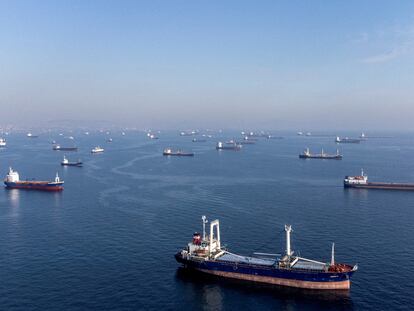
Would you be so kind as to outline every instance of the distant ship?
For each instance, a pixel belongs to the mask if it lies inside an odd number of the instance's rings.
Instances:
[[[193,137],[192,142],[205,142],[208,140],[204,139],[200,139],[194,138]]]
[[[312,135],[309,131],[308,133],[307,131],[306,136],[311,136]]]
[[[0,138],[0,147],[6,147],[7,143],[6,144],[6,139],[2,138]]]
[[[112,142],[114,140],[112,138],[108,138],[107,141],[108,142]]]
[[[283,139],[283,137],[279,136],[267,135],[266,138],[269,139]]]
[[[341,138],[337,136],[335,140],[336,143],[360,143],[361,141],[361,139],[355,139],[346,137],[341,139]]]
[[[62,161],[61,164],[63,166],[75,166],[80,167],[82,166],[82,162],[79,160],[76,162],[71,162],[65,157],[67,156],[64,156]]]
[[[198,135],[199,133],[199,131],[197,130],[193,130],[191,131],[184,131],[180,132],[180,136],[191,136]]]
[[[232,253],[221,247],[219,220],[210,221],[210,233],[207,237],[205,227],[207,220],[203,215],[203,234],[195,232],[192,239],[180,252],[175,254],[175,259],[186,268],[221,277],[291,287],[319,290],[345,290],[350,288],[350,278],[358,269],[357,265],[350,265],[335,262],[334,249],[334,244],[332,244],[331,259],[329,263],[308,259],[295,255],[290,243],[290,237],[292,230],[291,225],[285,225],[286,239],[286,253],[282,256],[278,254],[256,253],[254,257],[245,256]]]
[[[11,167],[4,181],[7,188],[14,189],[27,189],[34,190],[55,191],[59,191],[63,190],[64,181],[60,181],[58,174],[56,174],[55,181],[38,181],[32,180],[20,181],[19,175],[17,171],[13,171]]]
[[[237,143],[235,144],[242,145],[248,145],[255,144],[257,140],[258,139],[252,138],[248,137],[250,136],[245,136],[243,139],[243,140],[235,142],[233,141],[228,142],[231,144]]]
[[[76,151],[79,149],[76,147],[63,147],[58,144],[54,144],[52,148],[53,150],[58,151]]]
[[[194,156],[194,153],[190,152],[185,152],[180,150],[174,151],[170,148],[166,148],[165,150],[164,148],[163,155],[166,156]]]
[[[323,149],[322,149],[320,154],[311,154],[309,150],[309,148],[307,148],[303,153],[299,155],[299,158],[306,159],[330,159],[341,160],[343,155],[339,154],[339,150],[338,149],[336,154],[326,154]]]
[[[27,137],[30,138],[36,138],[39,136],[37,135],[33,135],[30,131],[28,134],[27,132]]]
[[[242,145],[235,143],[237,142],[231,142],[233,143],[228,142],[225,144],[221,143],[223,142],[218,142],[216,146],[216,150],[236,150],[236,151],[241,149],[242,147]]]
[[[361,175],[357,176],[346,176],[344,180],[344,188],[354,188],[373,189],[396,190],[403,190],[414,191],[414,183],[410,183],[376,182],[368,182],[368,176],[364,174],[364,170],[361,170]]]
[[[158,139],[158,137],[157,136],[153,134],[147,133],[147,136],[151,139]]]
[[[297,133],[298,136],[302,136],[303,134],[304,133],[300,131],[298,132]]]
[[[98,146],[96,147],[94,147],[91,151],[91,153],[100,153],[104,152],[104,149]]]

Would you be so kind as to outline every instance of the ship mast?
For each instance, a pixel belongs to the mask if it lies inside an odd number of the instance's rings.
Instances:
[[[206,238],[206,232],[205,227],[208,222],[209,221],[205,218],[207,217],[203,215],[202,217],[203,227],[203,242]]]
[[[290,234],[292,230],[291,225],[285,225],[286,237],[286,255],[290,257],[291,256],[293,255],[293,251],[291,251],[290,236]]]

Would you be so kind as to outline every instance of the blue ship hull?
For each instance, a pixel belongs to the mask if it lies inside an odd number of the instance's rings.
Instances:
[[[46,182],[36,181],[28,181],[10,182],[4,181],[5,184],[7,188],[14,189],[26,189],[33,190],[54,191],[62,191],[63,189],[63,182],[50,182],[44,181]]]
[[[217,260],[196,260],[183,258],[180,252],[174,256],[178,262],[184,264],[185,267],[207,273],[223,277],[243,280],[285,286],[312,289],[350,289],[350,278],[355,271],[339,272],[330,272],[294,269],[281,269],[275,266],[268,266],[235,262],[225,262]]]

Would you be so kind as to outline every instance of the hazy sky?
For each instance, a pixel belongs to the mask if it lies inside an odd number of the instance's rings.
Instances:
[[[213,1],[209,0],[119,1],[32,1],[0,0],[0,103],[1,123],[35,123],[53,119],[108,120],[127,125],[182,128],[199,126],[318,129],[329,128],[364,130],[375,129],[414,129],[414,1],[325,1],[275,1]]]

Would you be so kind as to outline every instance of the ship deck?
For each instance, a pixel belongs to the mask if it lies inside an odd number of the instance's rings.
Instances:
[[[257,258],[255,257],[243,256],[235,254],[230,253],[226,253],[216,259],[218,261],[222,261],[236,263],[254,264],[257,265],[271,266],[275,264],[277,260],[267,259]]]

